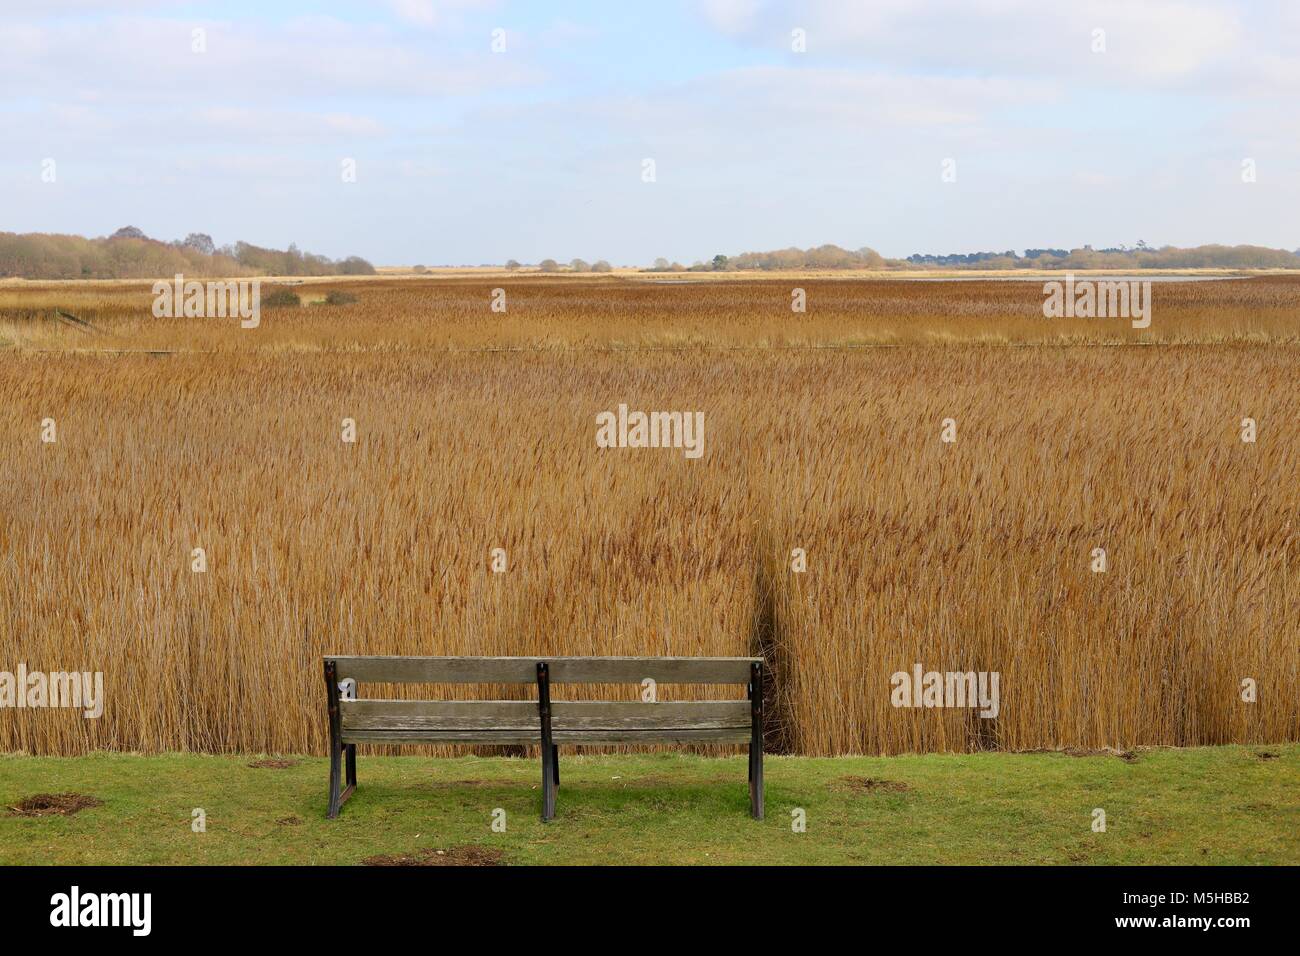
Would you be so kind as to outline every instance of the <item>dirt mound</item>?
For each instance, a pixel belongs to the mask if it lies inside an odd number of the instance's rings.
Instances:
[[[20,816],[69,816],[87,808],[101,806],[103,801],[91,796],[74,793],[61,793],[59,794],[38,794],[25,798],[17,804],[10,807],[13,814]]]
[[[251,768],[266,769],[285,769],[293,767],[297,765],[298,761],[279,758],[267,758],[251,762],[247,765]]]
[[[379,855],[366,858],[362,861],[362,865],[375,866],[495,866],[502,865],[503,854],[501,850],[471,845],[466,845],[444,849],[426,848],[407,854]]]

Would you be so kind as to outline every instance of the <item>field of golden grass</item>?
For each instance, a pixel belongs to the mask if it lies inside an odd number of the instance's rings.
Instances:
[[[1284,277],[1155,286],[1152,327],[1134,331],[1125,320],[1044,320],[1037,283],[916,283],[806,280],[809,313],[792,315],[789,291],[773,280],[662,286],[633,279],[383,279],[300,288],[305,300],[347,287],[356,303],[267,310],[254,331],[224,319],[154,320],[148,284],[25,284],[0,290],[0,670],[103,670],[109,703],[98,721],[57,710],[0,710],[0,749],[74,755],[91,749],[322,752],[325,739],[320,654],[764,654],[774,667],[772,747],[807,754],[1200,744],[1300,740],[1300,279]],[[892,708],[889,675],[920,662],[928,669],[1000,672],[1000,715],[984,721],[967,710]],[[594,416],[619,405],[705,413],[704,457],[669,449],[598,449]],[[56,308],[93,323],[96,333],[50,321]],[[507,289],[507,314],[489,311],[491,288]],[[509,570],[493,574],[488,552],[505,548]],[[206,549],[208,571],[191,571],[192,548]],[[807,572],[790,570],[793,548],[807,550]],[[1244,417],[1259,424],[1254,444],[1239,438]],[[1089,569],[1096,547],[1107,550],[1107,573]],[[357,442],[341,441],[342,419],[356,420]],[[41,442],[44,419],[55,419],[58,442]],[[1244,678],[1258,683],[1257,702],[1240,699]],[[939,441],[947,418],[956,420],[957,442]]]
[[[1300,275],[1152,284],[1153,316],[1150,328],[1139,330],[1123,319],[1044,319],[1042,285],[1036,281],[938,281],[821,279],[770,276],[749,280],[645,275],[602,278],[525,276],[320,279],[287,285],[302,297],[303,308],[265,309],[261,327],[248,331],[227,320],[154,319],[149,282],[31,283],[0,285],[0,349],[176,349],[188,351],[335,351],[504,349],[753,348],[960,344],[1068,346],[1078,344],[1300,344]],[[104,333],[93,337],[51,319],[57,309],[94,323]],[[332,288],[356,296],[356,303],[335,307],[322,302]],[[792,313],[792,289],[804,288],[808,311]],[[491,311],[493,289],[504,289],[506,313]],[[280,285],[268,280],[262,294]]]

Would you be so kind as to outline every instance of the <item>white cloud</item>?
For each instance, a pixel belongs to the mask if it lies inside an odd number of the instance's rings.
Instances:
[[[429,97],[441,94],[477,94],[496,89],[533,85],[541,81],[541,73],[521,58],[492,57],[486,43],[470,49],[419,42],[380,26],[362,26],[317,16],[270,25],[223,21],[201,23],[206,32],[206,53],[191,50],[191,21],[135,18],[99,22],[7,23],[0,26],[0,85],[11,95],[31,95],[53,100],[107,90],[116,104],[181,101],[205,103],[247,97],[255,99],[376,95]]]
[[[1294,9],[1264,16],[1250,3],[1207,2],[1203,0],[1079,0],[1057,4],[1034,0],[883,0],[851,4],[833,0],[757,4],[748,0],[722,0],[705,8],[704,19],[724,34],[760,47],[783,48],[793,26],[807,30],[810,60],[818,56],[894,67],[906,72],[963,70],[1001,76],[1085,77],[1088,84],[1119,85],[1140,81],[1170,86],[1193,84],[1218,85],[1264,74],[1283,75],[1289,83],[1300,61],[1293,48],[1282,63],[1256,64],[1260,52],[1278,48],[1274,18],[1297,18]],[[1105,30],[1106,53],[1092,51],[1093,29]]]

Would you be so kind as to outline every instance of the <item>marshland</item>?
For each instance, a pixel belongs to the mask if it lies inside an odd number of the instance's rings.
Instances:
[[[805,755],[1197,745],[1300,740],[1300,278],[1278,274],[1156,286],[1146,330],[1118,320],[1044,319],[1039,284],[983,281],[926,283],[794,276],[665,285],[634,276],[392,275],[299,282],[249,330],[236,319],[155,318],[149,282],[4,283],[0,292],[0,659],[36,670],[103,671],[107,706],[95,721],[52,710],[9,711],[0,723],[0,750],[69,756],[94,750],[321,753],[325,744],[321,654],[764,655],[772,666],[770,749]],[[890,676],[915,666],[1001,674],[998,716],[890,705]],[[669,448],[600,448],[596,415],[619,406],[703,413],[709,438],[699,459]],[[791,313],[793,288],[806,291],[807,312]],[[504,289],[505,313],[492,312],[493,289]]]

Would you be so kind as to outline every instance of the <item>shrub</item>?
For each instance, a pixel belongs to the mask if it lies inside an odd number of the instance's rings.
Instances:
[[[301,300],[298,294],[286,288],[276,287],[261,296],[261,306],[265,308],[274,308],[297,307],[301,305]]]

